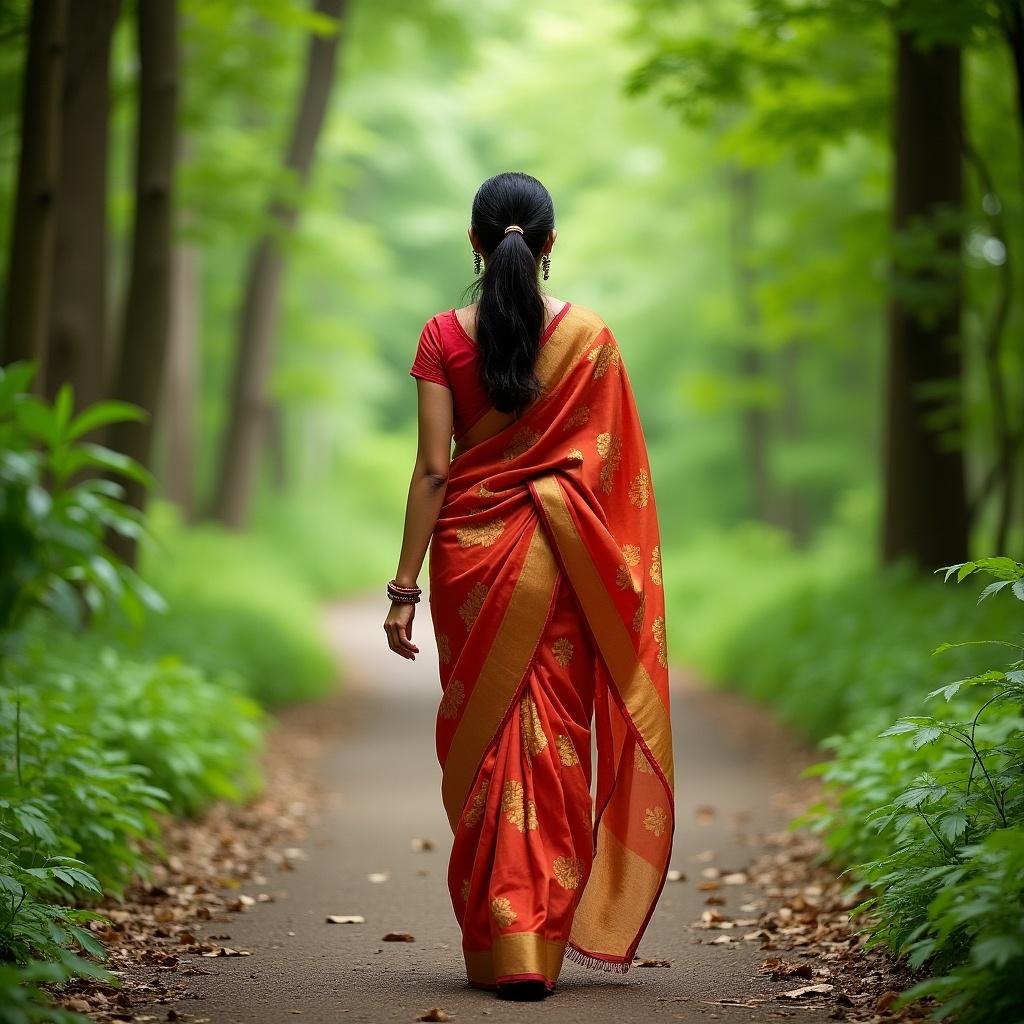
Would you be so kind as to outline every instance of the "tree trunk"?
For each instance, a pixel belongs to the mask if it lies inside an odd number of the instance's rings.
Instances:
[[[61,158],[56,213],[56,232],[45,388],[51,399],[65,381],[73,384],[78,410],[106,395],[108,382],[104,380],[107,282],[107,172],[110,44],[121,0],[92,0],[71,5],[68,29],[67,64],[63,93]]]
[[[146,423],[114,423],[109,436],[109,445],[150,467],[154,429],[154,416],[161,389],[169,331],[171,277],[173,189],[178,90],[177,0],[146,0],[136,6],[140,68],[137,140],[136,197],[131,262],[120,355],[113,397],[139,405],[151,413]],[[115,534],[110,541],[120,555],[133,564],[135,557],[134,542]],[[127,481],[128,500],[139,510],[145,506],[146,493],[143,485]]]
[[[247,521],[258,460],[269,414],[265,389],[271,363],[284,263],[279,240],[293,229],[299,212],[293,201],[275,199],[267,213],[275,226],[259,239],[250,258],[240,322],[226,430],[223,439],[214,506],[215,515],[232,527],[241,528]],[[301,186],[307,182],[331,90],[339,40],[339,31],[328,37],[312,36],[309,44],[305,79],[284,164]],[[318,13],[340,21],[348,0],[316,0],[315,8]]]
[[[894,103],[892,226],[894,234],[921,222],[942,228],[933,267],[896,268],[898,276],[890,298],[885,437],[885,495],[882,555],[887,563],[906,557],[927,573],[940,566],[965,560],[968,552],[968,520],[963,453],[960,441],[943,438],[935,420],[961,427],[961,348],[960,329],[963,289],[960,261],[961,231],[956,216],[963,208],[961,51],[953,45],[937,45],[926,51],[918,49],[911,34],[900,32],[897,38],[896,83]],[[911,284],[941,294],[925,315],[906,301]]]
[[[6,309],[3,340],[3,363],[32,359],[40,361],[35,390],[41,390],[45,370],[44,361],[52,274],[56,192],[59,172],[61,133],[61,98],[65,71],[68,0],[34,0],[31,10],[21,105],[21,141],[7,284]]]
[[[732,257],[736,298],[741,324],[742,338],[738,363],[739,377],[746,383],[758,384],[765,375],[765,358],[756,341],[759,318],[755,295],[755,275],[749,261],[753,245],[753,227],[757,207],[755,173],[748,169],[734,169],[730,177],[732,218]],[[768,454],[770,439],[770,419],[768,411],[756,396],[756,385],[752,390],[755,394],[745,398],[742,413],[743,451],[751,494],[751,513],[762,521],[775,521],[775,505],[768,467]]]
[[[200,252],[196,246],[186,242],[175,246],[172,258],[172,293],[170,327],[165,380],[160,404],[162,428],[166,443],[165,459],[161,482],[163,494],[179,506],[186,520],[192,520],[195,510],[196,401],[199,389],[199,356],[201,325],[200,276]]]

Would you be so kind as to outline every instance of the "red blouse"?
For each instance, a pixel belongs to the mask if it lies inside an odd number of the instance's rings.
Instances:
[[[459,321],[455,309],[437,314],[427,321],[420,336],[410,375],[444,385],[452,391],[453,407],[453,435],[459,439],[491,406],[491,402],[483,388],[478,376],[478,353],[475,340],[470,337]],[[568,301],[546,327],[540,339],[541,345],[547,340],[571,305]]]

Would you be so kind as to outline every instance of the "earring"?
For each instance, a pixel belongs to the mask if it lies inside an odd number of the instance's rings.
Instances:
[[[473,251],[474,255],[474,271],[478,276],[481,272],[482,260],[482,254],[478,251],[474,249]]]
[[[546,253],[542,255],[543,280],[548,280],[550,271],[550,256]]]

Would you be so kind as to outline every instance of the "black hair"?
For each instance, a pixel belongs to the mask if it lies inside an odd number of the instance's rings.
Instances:
[[[523,172],[503,172],[488,179],[480,186],[473,201],[471,223],[487,261],[482,274],[471,287],[478,304],[476,330],[481,384],[497,410],[519,414],[539,395],[541,389],[534,368],[544,321],[545,306],[536,271],[542,250],[555,223],[552,198],[540,181]],[[518,225],[523,231],[504,232],[509,225]]]

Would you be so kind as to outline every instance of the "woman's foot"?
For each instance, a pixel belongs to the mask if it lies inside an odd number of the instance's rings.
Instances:
[[[544,981],[532,979],[523,980],[498,983],[497,990],[499,998],[523,1001],[534,1001],[543,999],[550,993]]]

